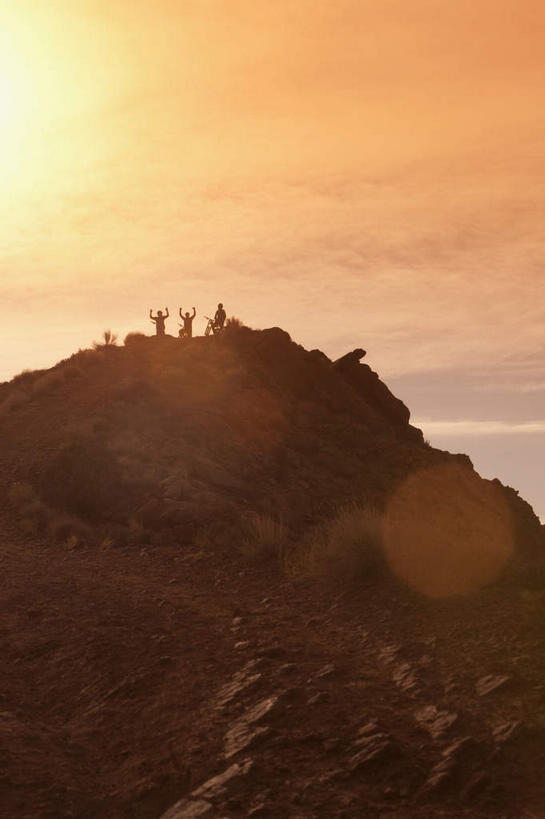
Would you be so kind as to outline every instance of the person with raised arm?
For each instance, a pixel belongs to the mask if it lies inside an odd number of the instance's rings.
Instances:
[[[168,307],[165,307],[165,314],[159,309],[156,316],[152,316],[152,310],[150,307],[149,316],[151,321],[155,323],[156,331],[157,336],[165,336],[165,322],[169,315]]]
[[[183,327],[181,324],[181,328],[178,335],[182,338],[192,338],[192,331],[193,321],[196,315],[196,309],[197,308],[193,307],[193,315],[191,315],[187,312],[183,313],[181,306],[179,309],[179,315],[183,322]]]

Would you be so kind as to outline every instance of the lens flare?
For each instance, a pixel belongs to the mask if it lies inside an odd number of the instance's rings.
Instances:
[[[397,577],[418,591],[434,598],[441,598],[475,591],[497,579],[513,551],[513,526],[511,510],[500,489],[496,484],[484,481],[469,467],[459,464],[444,464],[416,472],[408,477],[389,502],[384,519],[383,533],[386,556],[392,570]]]

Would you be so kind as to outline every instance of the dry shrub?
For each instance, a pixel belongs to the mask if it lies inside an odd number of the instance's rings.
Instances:
[[[76,517],[68,515],[52,515],[48,528],[49,533],[54,539],[66,544],[71,540],[75,541],[74,545],[82,543],[88,543],[91,539],[91,535],[89,527]]]
[[[19,387],[26,387],[32,383],[39,375],[41,371],[37,371],[28,369],[24,369],[22,372],[14,376],[11,380],[11,385],[16,385]]]
[[[103,332],[103,339],[101,342],[93,341],[93,349],[95,350],[113,347],[117,345],[118,336],[109,329],[108,329]]]
[[[87,349],[80,349],[72,358],[76,359],[77,363],[80,368],[92,368],[98,366],[103,360],[102,348],[100,347],[93,350]]]
[[[244,521],[243,528],[244,533],[241,544],[242,550],[246,556],[258,560],[275,559],[282,562],[288,540],[288,530],[283,521],[276,517],[269,515],[256,513],[251,515]]]
[[[74,539],[77,544],[91,542],[91,529],[75,516],[58,513],[40,499],[31,485],[24,482],[13,482],[8,490],[7,497],[9,502],[15,510],[19,529],[27,534],[47,534],[66,545],[70,541]]]
[[[148,337],[144,334],[140,332],[130,332],[125,336],[124,343],[125,347],[137,347],[141,345],[146,342]]]
[[[232,316],[226,319],[225,329],[234,330],[242,328],[245,326],[241,320],[234,316]]]
[[[75,366],[69,366],[47,371],[24,371],[11,381],[16,387],[0,405],[0,413],[15,411],[34,398],[53,391],[68,381],[82,375],[82,368]]]
[[[380,515],[376,510],[362,507],[355,503],[340,507],[335,517],[311,530],[304,539],[301,561],[305,570],[316,576],[321,576],[345,583],[357,582],[374,574],[383,564],[383,556]]]

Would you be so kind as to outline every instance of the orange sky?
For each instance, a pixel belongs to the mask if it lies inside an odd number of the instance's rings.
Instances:
[[[108,0],[19,0],[0,14],[0,294],[4,308],[4,349],[0,377],[7,378],[23,368],[48,365],[98,337],[104,328],[150,330],[146,318],[148,307],[195,305],[202,316],[223,299],[229,311],[255,326],[281,325],[308,347],[320,347],[333,356],[360,345],[369,349],[369,363],[399,388],[416,415],[433,419],[430,436],[447,435],[465,450],[513,435],[540,454],[531,483],[545,479],[545,465],[544,258],[545,5],[539,0],[360,0],[271,2],[267,0]],[[527,456],[505,456],[519,482]]]

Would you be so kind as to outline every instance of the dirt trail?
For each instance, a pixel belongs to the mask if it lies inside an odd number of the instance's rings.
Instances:
[[[462,601],[430,604],[388,584],[343,594],[307,582],[286,580],[269,567],[249,567],[233,555],[171,549],[126,551],[66,550],[26,539],[6,524],[0,548],[2,564],[2,673],[0,735],[3,816],[103,818],[218,816],[530,817],[543,815],[545,788],[542,777],[545,754],[543,618],[543,595],[496,589]]]

